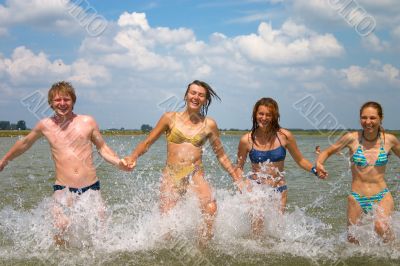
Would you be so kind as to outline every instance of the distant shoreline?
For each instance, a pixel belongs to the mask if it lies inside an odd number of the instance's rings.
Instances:
[[[309,130],[293,129],[289,129],[294,135],[305,136],[329,136],[333,135],[337,136],[349,131],[355,131],[354,129],[344,130]],[[101,133],[105,136],[135,136],[146,135],[149,133],[139,130],[101,130]],[[30,130],[0,130],[0,137],[9,137],[24,136],[29,134]],[[220,134],[223,135],[233,136],[242,135],[249,130],[220,130]],[[400,130],[386,130],[386,132],[396,135],[398,137],[400,137]]]

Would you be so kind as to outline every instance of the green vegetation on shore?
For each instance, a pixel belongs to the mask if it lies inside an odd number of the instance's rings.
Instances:
[[[9,137],[20,136],[24,136],[28,134],[29,134],[30,130],[0,130],[0,137]]]
[[[340,135],[346,132],[350,131],[354,131],[353,129],[347,130],[311,130],[291,129],[291,131],[294,135],[307,136],[327,136]],[[131,136],[144,135],[149,133],[147,131],[137,130],[101,130],[101,133],[105,136]],[[0,130],[0,137],[5,137],[24,136],[28,134],[31,130]],[[221,135],[230,135],[234,136],[238,135],[242,135],[249,130],[221,130]],[[400,130],[386,130],[386,132],[396,135],[398,137],[400,137]]]

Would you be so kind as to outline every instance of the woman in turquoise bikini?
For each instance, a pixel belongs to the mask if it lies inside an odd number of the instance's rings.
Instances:
[[[338,152],[346,147],[350,149],[351,156],[352,186],[352,190],[348,198],[348,208],[347,212],[348,222],[348,226],[353,225],[358,223],[362,213],[368,213],[373,211],[375,215],[375,230],[383,239],[386,242],[393,240],[394,236],[390,226],[390,217],[394,209],[394,205],[393,198],[387,187],[384,179],[386,167],[388,160],[388,153],[390,150],[400,158],[400,142],[394,135],[386,133],[381,125],[383,118],[383,113],[381,105],[376,102],[368,102],[363,104],[360,110],[360,122],[363,130],[360,132],[349,132],[342,137],[335,143],[321,153],[317,160],[317,170],[325,171],[323,164],[330,156]],[[349,242],[358,243],[357,239],[349,233],[348,238]]]

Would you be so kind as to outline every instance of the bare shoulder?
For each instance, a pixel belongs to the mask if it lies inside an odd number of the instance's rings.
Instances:
[[[243,143],[249,143],[251,139],[251,132],[248,132],[244,134],[241,136],[240,142]]]
[[[209,117],[205,117],[205,121],[208,127],[209,125],[209,127],[214,129],[218,128],[216,121],[213,118]]]
[[[158,123],[158,127],[159,126],[163,128],[171,128],[174,123],[177,112],[165,112],[160,118]]]
[[[176,116],[177,112],[166,112],[161,116],[160,120],[162,119],[166,119],[171,120]]]
[[[48,118],[41,119],[35,126],[32,130],[33,131],[39,132],[42,133],[46,132],[51,131],[54,129],[55,124],[52,118],[50,117],[46,117]]]
[[[35,125],[34,129],[41,129],[39,130],[43,129],[43,127],[49,126],[51,122],[52,123],[53,123],[52,119],[49,117],[42,119]]]
[[[85,122],[96,122],[94,118],[95,117],[93,117],[89,115],[84,115],[78,114],[80,115],[76,115],[78,119],[79,120]]]
[[[346,142],[351,143],[359,139],[360,138],[359,133],[358,131],[351,131],[353,132],[348,132],[341,137],[342,140]]]
[[[387,141],[388,142],[392,144],[394,144],[399,143],[399,139],[394,135],[390,133],[386,133],[385,131],[384,136],[384,137]]]
[[[281,138],[282,137],[286,138],[288,140],[294,139],[294,135],[289,130],[284,128],[280,128],[278,132],[278,136]]]
[[[80,124],[91,125],[89,126],[97,127],[97,123],[95,119],[93,119],[95,118],[89,115],[77,115],[77,122]]]

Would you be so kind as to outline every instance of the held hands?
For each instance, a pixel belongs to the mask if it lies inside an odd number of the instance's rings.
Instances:
[[[133,169],[133,167],[130,167],[126,160],[124,159],[120,159],[119,164],[118,162],[118,167],[120,170],[127,171],[132,171]]]
[[[325,169],[323,165],[323,164],[317,162],[315,167],[317,175],[320,179],[326,179],[328,177],[328,173]]]
[[[122,165],[124,169],[122,170],[127,169],[127,171],[132,171],[136,166],[136,159],[131,158],[133,157],[128,156],[126,157],[125,158],[120,160],[120,166],[122,163]]]

